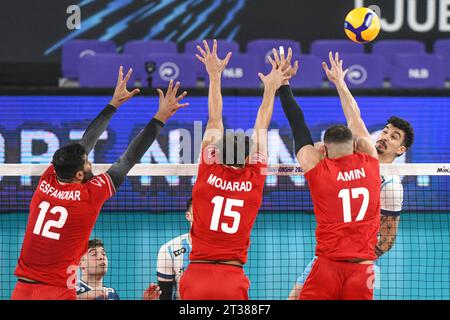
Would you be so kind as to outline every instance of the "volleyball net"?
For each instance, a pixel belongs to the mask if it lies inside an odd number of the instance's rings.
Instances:
[[[90,239],[99,239],[103,242],[109,262],[108,269],[104,279],[104,285],[115,289],[121,299],[142,299],[142,295],[149,284],[157,282],[157,262],[161,247],[171,240],[189,232],[190,225],[185,216],[187,202],[191,195],[197,169],[196,164],[138,164],[130,172],[127,180],[114,197],[105,203]],[[382,180],[389,192],[381,190],[385,203],[401,203],[401,211],[394,243],[391,249],[376,261],[375,299],[450,299],[450,164],[393,164],[381,166]],[[262,204],[251,235],[251,244],[245,271],[251,282],[250,299],[287,299],[306,267],[314,256],[315,240],[315,220],[308,187],[300,168],[295,165],[272,165],[268,169]],[[48,165],[20,164],[2,164],[0,171],[0,299],[9,299],[16,280],[13,274],[17,263],[26,227],[30,200],[42,173]],[[95,164],[94,174],[106,171],[109,165]],[[189,262],[186,258],[174,273],[180,272],[187,267]],[[177,255],[188,253],[175,250],[165,259],[172,259]]]

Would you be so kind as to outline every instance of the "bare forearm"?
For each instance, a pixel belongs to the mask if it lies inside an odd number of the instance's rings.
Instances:
[[[268,129],[272,116],[274,105],[275,98],[275,94],[276,90],[274,89],[268,88],[264,90],[264,93],[262,102],[258,111],[257,118],[255,124],[255,130],[258,129]]]
[[[397,230],[398,229],[399,217],[391,216],[386,216],[382,215],[380,223],[380,234],[378,242],[375,249],[377,256],[379,257],[389,251],[393,246],[396,240]]]
[[[222,112],[223,104],[221,90],[221,74],[213,74],[209,76],[210,81],[209,86],[208,104],[209,116],[209,121],[214,122],[222,122]]]

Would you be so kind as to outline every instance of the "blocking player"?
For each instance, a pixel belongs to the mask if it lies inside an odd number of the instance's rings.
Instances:
[[[395,242],[403,201],[403,188],[399,176],[391,176],[381,175],[382,184],[380,197],[381,203],[381,216],[379,238],[375,251],[378,257],[384,254],[392,248]],[[379,163],[393,163],[396,158],[402,155],[412,146],[414,139],[414,131],[411,125],[406,120],[393,116],[387,120],[387,123],[377,138],[375,146],[377,150]],[[323,67],[330,82],[335,85],[339,94],[346,119],[349,127],[359,124],[366,137],[370,137],[362,118],[356,101],[352,95],[345,82],[345,77],[347,70],[343,70],[343,61],[339,59],[338,52],[334,55],[330,52],[329,56],[331,68],[323,61]],[[297,281],[288,298],[296,300],[309,273],[316,258],[314,258],[308,265]]]
[[[324,136],[324,145],[318,150],[314,145],[302,111],[296,102],[289,87],[285,85],[279,89],[280,98],[284,100],[283,107],[293,133],[297,158],[304,171],[310,190],[317,222],[316,237],[316,260],[300,294],[300,299],[373,299],[373,261],[377,258],[375,251],[380,221],[380,194],[381,182],[376,149],[369,138],[356,128],[339,125],[332,126],[327,129]],[[284,63],[284,57],[279,58],[275,56],[277,64]]]
[[[141,132],[133,139],[124,154],[104,173],[94,177],[87,156],[94,147],[101,134],[106,128],[113,115],[120,106],[139,92],[139,89],[128,92],[126,85],[131,75],[132,69],[123,79],[123,68],[120,67],[116,88],[112,100],[88,127],[80,142],[66,145],[55,152],[51,165],[42,175],[30,204],[30,212],[26,231],[15,275],[19,278],[12,295],[12,299],[26,300],[31,299],[48,300],[67,299],[76,300],[76,273],[82,256],[87,252],[89,237],[104,202],[113,195],[123,182],[128,172],[140,159],[156,138],[167,120],[180,108],[188,105],[179,103],[186,96],[186,92],[177,97],[178,83],[174,86],[171,80],[166,95],[159,89],[159,108],[157,113]]]
[[[209,100],[208,105],[209,117],[203,141],[197,179],[193,189],[193,224],[191,230],[192,250],[190,256],[190,264],[180,280],[180,294],[182,299],[203,300],[231,299],[240,300],[248,299],[249,279],[244,275],[243,266],[247,261],[250,234],[261,204],[265,177],[262,171],[267,165],[267,131],[272,115],[275,96],[277,90],[290,72],[290,66],[284,64],[279,68],[273,67],[270,73],[266,76],[258,74],[264,85],[263,100],[258,112],[252,137],[252,145],[247,137],[230,134],[223,135],[224,129],[222,115],[221,75],[231,57],[231,52],[222,60],[217,57],[217,43],[214,39],[212,51],[204,40],[204,48],[197,47],[200,53],[197,57],[205,66],[209,76]]]
[[[189,255],[191,251],[191,241],[189,233],[185,233],[169,241],[162,246],[161,247],[158,254],[157,265],[157,270],[158,284],[161,290],[160,300],[180,300],[179,289],[179,283],[182,275],[189,263]],[[185,217],[191,227],[193,222],[192,205],[192,197],[187,202]]]
[[[77,286],[77,300],[120,300],[116,290],[114,288],[104,287],[103,279],[107,272],[108,268],[108,258],[102,241],[98,239],[93,239],[88,241],[88,252],[81,258],[80,267],[82,276]]]

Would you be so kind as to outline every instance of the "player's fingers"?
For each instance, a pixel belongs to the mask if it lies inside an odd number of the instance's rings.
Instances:
[[[339,54],[338,50],[335,54],[335,63],[338,67],[339,65]]]
[[[140,89],[137,88],[135,89],[130,93],[130,97],[132,97],[140,93]]]
[[[202,46],[197,45],[197,50],[201,53],[203,57],[206,57],[206,52],[200,47]]]
[[[172,78],[169,83],[168,88],[166,93],[167,97],[168,95],[169,97],[172,92],[173,88],[173,82],[174,82]]]
[[[205,63],[207,61],[199,55],[197,54],[195,54],[196,58],[202,62],[203,63]]]
[[[271,65],[272,65],[273,69],[276,69],[277,68],[277,64],[276,63],[272,58],[271,56],[268,56],[268,60]]]
[[[211,53],[210,50],[209,46],[206,40],[203,40],[203,43],[207,54],[209,55]]]
[[[217,53],[217,41],[215,38],[213,41],[213,52],[212,50],[213,55],[216,55]]]
[[[322,62],[322,66],[324,70],[327,74],[331,71],[330,70],[326,62]]]
[[[227,65],[231,58],[232,54],[232,52],[229,52],[226,56],[224,60],[225,67]]]
[[[177,81],[174,88],[173,87],[172,95],[175,96],[176,96],[178,90],[180,86],[180,82],[178,81]]]
[[[123,83],[126,84],[129,80],[132,74],[133,70],[134,69],[130,68],[126,75],[124,80]]]
[[[339,62],[339,65],[340,69],[343,69],[343,62],[342,58]]]
[[[179,102],[184,98],[187,96],[187,91],[185,91],[175,99],[177,100],[175,101]]]
[[[344,79],[349,71],[349,69],[346,69],[343,73],[343,74]]]
[[[288,49],[288,54],[286,60],[287,64],[289,64],[290,66],[292,57],[292,50],[290,46]]]
[[[330,67],[333,67],[333,61],[334,61],[332,52],[330,51],[329,50],[329,55]]]
[[[272,50],[275,60],[277,64],[277,66],[280,66],[280,59],[278,55],[277,51],[274,47]]]
[[[158,95],[159,93],[159,98],[162,99],[164,98],[164,94],[162,90],[161,89],[157,89]]]
[[[121,83],[121,82],[123,79],[123,66],[120,66],[119,69],[118,75],[117,84]]]
[[[282,75],[285,76],[290,76],[292,69],[292,68],[290,65],[281,72],[283,72]]]
[[[182,104],[177,104],[177,109],[183,108],[189,106],[189,103],[186,103]]]
[[[294,65],[292,72],[294,76],[297,72],[299,67],[299,63],[297,59],[294,64]]]
[[[264,75],[262,73],[258,73],[258,77],[259,77],[261,81],[264,81]]]

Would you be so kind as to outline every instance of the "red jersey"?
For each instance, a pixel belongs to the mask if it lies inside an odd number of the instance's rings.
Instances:
[[[53,165],[51,165],[42,176],[30,204],[30,212],[26,231],[15,275],[47,284],[56,286],[69,287],[75,287],[76,273],[81,257],[86,253],[89,239],[91,233],[100,211],[105,201],[115,193],[114,187],[108,174],[104,173],[94,177],[84,184],[62,184],[57,181]]]
[[[216,163],[217,148],[211,144],[202,150],[202,159],[199,165],[197,178],[192,192],[193,198],[192,204],[193,208],[193,224],[191,230],[192,249],[189,260],[237,260],[243,263],[247,262],[247,253],[250,242],[250,234],[257,215],[262,202],[263,189],[266,176],[261,172],[267,165],[265,156],[259,153],[253,155],[253,160],[242,168],[234,168]]]
[[[325,158],[315,167],[305,174],[310,190],[317,222],[316,235],[316,255],[335,260],[365,259],[372,260],[376,259],[375,249],[380,221],[380,197],[381,183],[378,160],[366,154],[358,153],[335,159]]]

